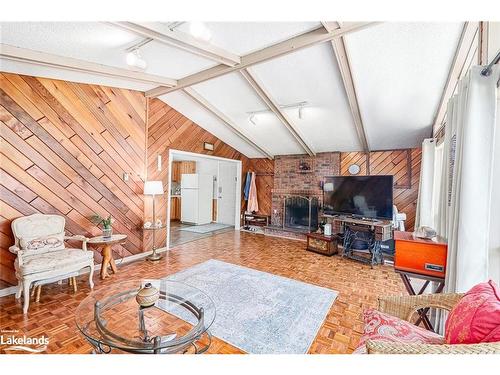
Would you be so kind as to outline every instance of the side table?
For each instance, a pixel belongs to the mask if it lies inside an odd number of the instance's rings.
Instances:
[[[425,291],[431,282],[437,283],[437,289],[431,293],[442,293],[445,285],[445,279],[443,278],[431,276],[423,274],[413,273],[395,269],[395,272],[399,274],[402,280],[409,295],[422,295]],[[435,330],[428,316],[430,308],[428,307],[416,310],[419,316],[415,324],[417,326],[422,322],[427,330],[435,332]],[[418,292],[412,286],[410,278],[415,278],[425,280],[424,284],[421,287]]]
[[[156,252],[157,248],[156,247],[156,231],[162,229],[166,228],[166,224],[161,224],[163,225],[152,225],[149,227],[144,227],[143,225],[143,230],[148,231],[152,231],[152,254],[145,258],[149,261],[152,262],[157,262],[161,260],[162,256]]]
[[[315,233],[306,233],[307,241],[307,250],[315,252],[324,255],[330,256],[338,253],[338,248],[337,237],[336,235],[328,236],[323,235],[325,234]]]
[[[110,276],[107,271],[108,266],[110,265],[114,275],[118,271],[114,260],[112,254],[112,246],[118,244],[124,244],[127,237],[127,235],[121,234],[113,234],[110,238],[106,238],[102,236],[91,237],[87,243],[87,245],[98,247],[101,247],[102,259],[100,278],[103,280]]]

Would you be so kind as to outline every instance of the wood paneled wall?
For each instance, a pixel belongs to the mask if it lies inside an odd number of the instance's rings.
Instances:
[[[146,140],[145,127],[146,113],[145,96],[140,92],[107,87],[2,73],[0,77],[0,116],[1,138],[0,201],[1,206],[0,229],[0,273],[3,284],[15,284],[13,265],[14,256],[7,249],[13,242],[10,223],[13,218],[38,212],[60,214],[66,217],[66,229],[69,234],[98,235],[101,231],[88,220],[92,214],[111,215],[115,218],[114,230],[128,235],[127,245],[117,248],[118,255],[128,256],[142,251],[142,226],[144,208],[143,195],[143,179],[145,174]],[[122,179],[125,172],[129,174],[128,182]],[[96,253],[96,260],[100,261],[100,254]]]
[[[144,238],[141,228],[144,221],[151,220],[151,200],[143,195],[143,183],[147,175],[150,180],[161,179],[168,190],[168,149],[174,149],[241,160],[244,174],[250,167],[258,173],[257,182],[262,210],[270,211],[270,176],[274,165],[265,159],[249,159],[158,99],[148,102],[141,92],[5,73],[1,73],[0,108],[1,141],[0,196],[0,289],[16,283],[13,267],[15,256],[7,250],[13,241],[10,223],[14,218],[38,212],[65,215],[67,234],[97,235],[101,232],[88,219],[94,212],[115,217],[114,230],[128,235],[127,245],[116,249],[118,256],[127,256],[151,249],[151,236],[148,232]],[[166,213],[166,199],[157,198],[157,214],[164,222]],[[157,154],[163,155],[163,168],[159,172],[156,167]],[[157,246],[164,246],[166,233],[157,236]],[[203,142],[214,143],[214,151],[203,150]],[[129,180],[124,182],[123,173],[128,173]],[[100,254],[96,251],[96,261],[100,262]],[[150,122],[146,130],[146,116]]]
[[[394,175],[394,203],[397,207],[399,211],[407,214],[406,226],[406,230],[411,231],[414,229],[418,192],[420,175],[421,148],[399,150],[379,151],[367,153],[361,152],[345,152],[341,153],[341,175],[350,175],[348,171],[349,166],[353,164],[357,164],[361,167],[360,175]]]
[[[260,214],[271,214],[274,170],[274,161],[266,159],[250,159],[199,126],[158,99],[146,100],[144,94],[136,91],[4,73],[0,73],[0,128],[1,132],[0,197],[0,289],[16,283],[13,268],[14,257],[7,249],[13,242],[10,224],[13,218],[38,212],[65,215],[67,233],[94,235],[101,233],[88,219],[94,212],[115,217],[114,230],[128,235],[127,245],[115,249],[123,257],[152,248],[150,233],[144,236],[141,228],[144,221],[151,220],[151,199],[142,195],[144,179],[162,180],[168,192],[168,150],[174,149],[241,160],[243,177],[249,169],[256,172]],[[413,229],[419,180],[421,149],[412,149],[366,153],[356,152],[341,154],[341,173],[346,175],[348,166],[354,162],[360,165],[363,173],[395,175],[395,202],[399,209],[407,214],[407,228]],[[157,214],[164,222],[166,215],[166,197],[157,199]],[[157,246],[164,246],[166,232],[157,236]],[[214,151],[203,150],[203,142],[214,143]],[[162,155],[162,169],[157,171],[157,155]],[[128,173],[128,180],[124,181],[123,174]],[[96,252],[96,261],[100,261],[100,254]]]
[[[257,172],[268,173],[272,172],[273,164],[266,162],[266,159],[249,159],[241,153],[225,143],[209,132],[205,130],[177,111],[158,99],[151,99],[148,105],[148,159],[147,164],[148,180],[162,180],[166,192],[169,188],[168,173],[168,158],[170,149],[180,150],[238,160],[242,160],[242,170],[243,176],[249,168]],[[256,183],[260,186],[258,200],[266,210],[270,210],[270,201],[268,197],[270,193],[269,183],[268,179],[264,179],[259,175]],[[158,197],[156,203],[156,214],[164,223],[166,219],[167,195],[163,197]],[[145,199],[145,220],[151,220],[151,199]],[[166,230],[156,237],[156,246],[164,246],[166,238]],[[152,245],[151,235],[145,233],[145,248],[150,249]],[[214,151],[208,151],[202,147],[204,142],[214,143]],[[158,172],[157,163],[157,156],[161,154],[162,164],[162,169]]]
[[[259,206],[259,214],[271,215],[272,209],[272,190],[274,186],[274,160],[263,158],[259,158],[255,159],[245,159],[248,161],[242,163],[242,167],[243,171],[250,171],[255,172],[256,176],[257,197]],[[244,202],[242,207],[246,210],[246,203]],[[245,184],[245,179],[243,179],[241,184]]]

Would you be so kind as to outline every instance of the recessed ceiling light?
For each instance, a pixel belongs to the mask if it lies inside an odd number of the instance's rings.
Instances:
[[[191,21],[193,22],[189,22],[189,31],[192,36],[196,38],[204,41],[208,41],[211,39],[212,35],[211,31],[208,28],[204,22],[196,21]]]

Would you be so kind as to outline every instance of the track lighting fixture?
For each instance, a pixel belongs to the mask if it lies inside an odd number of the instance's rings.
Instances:
[[[141,56],[138,49],[136,49],[127,53],[126,60],[127,64],[132,67],[138,68],[142,70],[144,70],[148,67],[146,62]]]
[[[282,109],[298,108],[298,117],[299,119],[303,119],[303,108],[307,106],[309,102],[305,101],[290,104],[282,105],[278,106]],[[262,110],[247,112],[249,116],[249,120],[252,124],[256,125],[257,123],[258,116],[256,115],[273,112],[269,109],[264,109],[266,110]]]

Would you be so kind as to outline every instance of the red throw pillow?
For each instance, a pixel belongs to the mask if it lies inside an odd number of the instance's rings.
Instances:
[[[445,325],[445,339],[448,344],[469,344],[487,342],[495,342],[500,341],[500,291],[497,285],[491,280],[477,285],[467,292],[464,296],[451,311]]]

